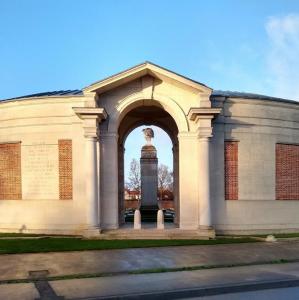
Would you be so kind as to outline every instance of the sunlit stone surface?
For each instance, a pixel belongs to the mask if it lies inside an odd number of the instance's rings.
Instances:
[[[159,209],[157,215],[157,229],[164,229],[164,217],[163,210]]]
[[[141,229],[141,217],[140,210],[138,209],[136,209],[134,213],[134,229]]]

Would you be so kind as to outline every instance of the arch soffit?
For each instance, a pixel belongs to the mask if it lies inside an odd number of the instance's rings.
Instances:
[[[150,105],[161,107],[170,114],[177,126],[179,132],[189,132],[189,126],[186,115],[183,110],[177,102],[171,98],[167,96],[155,93],[152,99],[147,99],[142,92],[138,92],[131,95],[125,98],[115,107],[113,111],[110,115],[109,119],[108,132],[117,132],[122,120],[129,111],[140,106],[152,106]]]

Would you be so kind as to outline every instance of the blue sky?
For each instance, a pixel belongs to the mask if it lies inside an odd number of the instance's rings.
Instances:
[[[252,92],[299,100],[299,0],[212,0],[208,1],[192,0],[181,1],[177,0],[125,0],[121,1],[38,0],[0,0],[0,99],[38,92],[66,89],[79,89],[95,81],[144,61],[148,60],[201,82],[215,89]]]

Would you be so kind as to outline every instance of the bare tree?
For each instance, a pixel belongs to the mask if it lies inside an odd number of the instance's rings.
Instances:
[[[173,190],[173,172],[170,171],[168,166],[164,165],[165,164],[160,164],[158,168],[158,189],[160,193],[160,198],[162,201],[162,197],[163,191],[167,190],[167,189],[171,191]]]
[[[130,189],[130,190],[134,190],[140,192],[141,188],[141,184],[140,169],[140,165],[138,161],[135,158],[131,160],[130,167],[130,171],[129,173],[128,182],[126,182],[126,187]]]

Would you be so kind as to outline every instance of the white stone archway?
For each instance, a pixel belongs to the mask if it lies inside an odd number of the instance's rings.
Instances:
[[[101,215],[102,223],[103,227],[108,228],[118,228],[120,223],[121,216],[120,218],[119,212],[122,210],[120,206],[121,202],[120,199],[123,187],[123,178],[119,175],[120,171],[123,167],[123,154],[121,149],[124,137],[123,134],[127,135],[129,131],[120,134],[120,126],[125,117],[132,111],[137,108],[143,107],[146,108],[156,107],[168,114],[175,125],[176,129],[168,129],[162,124],[158,124],[156,120],[153,120],[150,124],[159,126],[165,130],[170,136],[173,142],[174,148],[174,164],[176,191],[176,211],[178,216],[180,215],[179,206],[180,208],[179,199],[179,160],[179,143],[178,138],[179,134],[188,132],[188,121],[180,106],[174,101],[166,96],[153,99],[143,99],[143,93],[137,93],[129,96],[122,100],[120,104],[114,107],[114,109],[110,114],[109,122],[107,126],[104,125],[100,134],[101,138],[102,149],[106,150],[109,146],[109,156],[117,157],[118,166],[113,165],[113,169],[114,173],[112,175],[111,162],[106,160],[102,162],[103,170],[109,168],[110,176],[118,180],[111,182],[108,182],[104,179],[105,182],[102,186],[101,197],[102,201],[101,205],[102,211],[106,213]],[[137,121],[141,126],[141,123],[134,119],[132,125],[126,130],[132,130],[136,125],[134,121]],[[114,220],[114,224],[111,224],[111,216]],[[115,212],[108,215],[106,211]],[[106,172],[102,171],[102,178]]]
[[[171,141],[172,151],[172,156],[173,160],[172,164],[174,176],[174,183],[173,187],[175,215],[174,223],[178,226],[179,222],[179,155],[178,129],[174,120],[168,113],[158,106],[138,106],[128,112],[121,122],[118,129],[118,150],[119,194],[119,210],[120,214],[119,216],[120,224],[122,224],[124,220],[124,206],[123,208],[124,200],[124,163],[125,143],[128,136],[134,129],[142,125],[151,126],[156,126],[162,129],[169,137]],[[159,150],[158,152],[158,159],[159,157]]]
[[[178,179],[179,193],[179,213],[180,217],[179,224],[180,229],[188,229],[197,230],[201,228],[209,228],[211,225],[210,198],[209,157],[209,140],[212,135],[212,119],[221,109],[211,108],[209,97],[211,93],[211,89],[199,83],[149,63],[145,63],[96,83],[83,90],[86,98],[85,106],[91,109],[103,108],[107,113],[107,117],[99,126],[98,131],[99,149],[97,158],[99,181],[99,226],[103,229],[117,229],[119,225],[119,138],[120,124],[131,111],[139,107],[149,108],[157,107],[171,116],[177,127],[176,137],[179,151],[177,156],[179,173]]]
[[[180,105],[171,98],[166,95],[156,94],[151,98],[145,98],[144,93],[140,92],[129,96],[124,99],[116,106],[112,112],[109,122],[108,129],[109,132],[116,132],[122,120],[129,111],[137,107],[144,106],[157,106],[163,108],[166,112],[170,114],[175,121],[180,133],[181,132],[189,132],[189,126],[187,117],[184,112]]]

